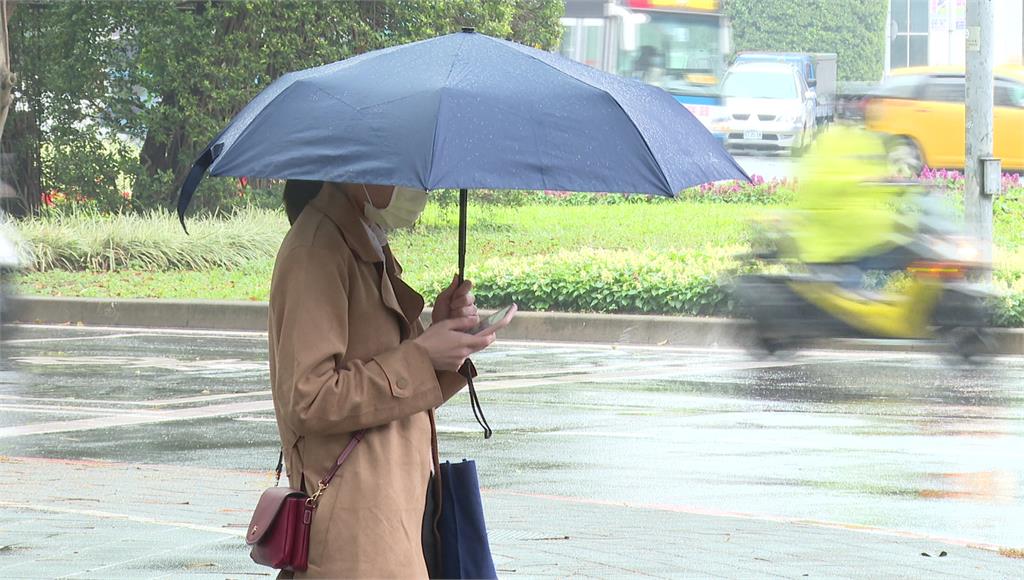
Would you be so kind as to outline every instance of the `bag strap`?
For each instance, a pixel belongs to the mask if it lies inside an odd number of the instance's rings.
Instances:
[[[341,453],[333,466],[321,479],[318,483],[317,489],[306,502],[315,508],[321,495],[325,492],[334,476],[351,453],[363,438],[366,432],[366,428],[353,433],[352,437],[347,445]]]

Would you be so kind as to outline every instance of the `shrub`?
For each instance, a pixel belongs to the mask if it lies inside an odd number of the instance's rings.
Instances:
[[[696,202],[772,205],[786,203],[792,200],[796,181],[788,179],[767,179],[757,174],[751,176],[751,182],[735,181],[725,181],[705,184],[680,191],[675,199],[657,195],[609,193],[603,192],[574,192],[554,190],[540,191],[500,189],[483,189],[470,192],[471,203],[507,207],[520,207],[530,205],[573,206],[671,203],[676,200]],[[444,209],[458,206],[458,190],[442,190],[431,193],[432,199]]]
[[[729,313],[731,305],[723,278],[740,266],[732,259],[732,250],[714,250],[684,253],[670,253],[588,250],[577,252],[564,252],[553,255],[508,259],[491,259],[468,273],[474,283],[474,293],[482,307],[495,307],[515,301],[523,310],[707,315]],[[423,290],[426,295],[436,295],[448,281],[438,279],[430,281]]]
[[[210,217],[193,219],[189,223],[189,236],[184,235],[176,218],[167,213],[155,212],[144,215],[107,215],[80,209],[55,210],[42,217],[19,223],[20,234],[32,245],[29,260],[35,270],[77,270],[108,271],[126,269],[150,271],[169,270],[204,270],[242,267],[254,261],[272,259],[287,229],[287,222],[280,212],[240,210],[227,220]]]

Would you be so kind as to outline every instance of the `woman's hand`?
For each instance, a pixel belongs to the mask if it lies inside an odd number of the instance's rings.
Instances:
[[[469,356],[486,348],[495,341],[495,333],[475,335],[467,333],[479,323],[479,318],[476,316],[448,319],[433,324],[413,341],[425,349],[435,370],[448,371],[458,371]]]
[[[434,324],[445,320],[470,317],[476,317],[478,313],[475,304],[475,298],[471,292],[473,284],[468,279],[459,286],[456,275],[449,286],[438,296],[433,308],[431,318]]]

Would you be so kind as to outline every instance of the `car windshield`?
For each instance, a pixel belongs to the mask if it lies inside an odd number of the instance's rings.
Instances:
[[[792,75],[781,72],[767,71],[735,71],[727,74],[722,86],[722,94],[726,97],[763,98],[774,99],[797,99],[797,88]]]

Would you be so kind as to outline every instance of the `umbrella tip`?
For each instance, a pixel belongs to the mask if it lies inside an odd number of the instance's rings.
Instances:
[[[461,32],[466,33],[474,33],[475,31],[475,27],[469,26],[465,26],[461,27]]]

